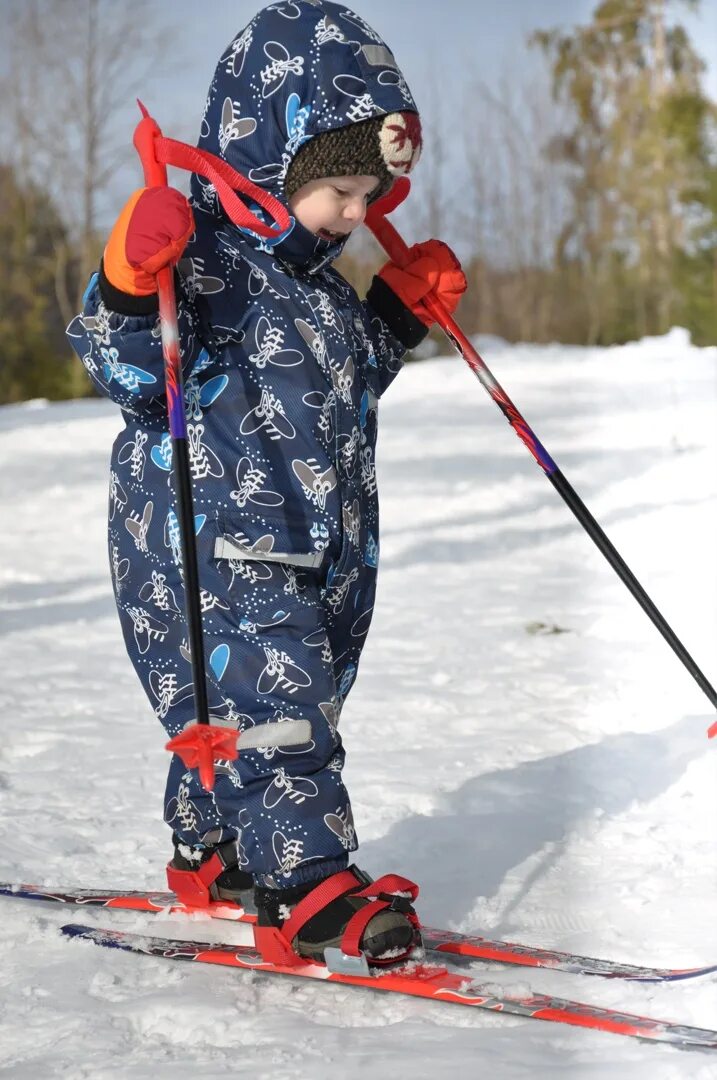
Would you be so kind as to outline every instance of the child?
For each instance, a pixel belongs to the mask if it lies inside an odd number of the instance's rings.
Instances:
[[[178,261],[177,290],[211,721],[252,732],[251,748],[220,768],[212,792],[174,756],[166,788],[165,819],[173,829],[175,852],[167,874],[179,895],[236,901],[253,884],[260,924],[280,928],[292,912],[290,944],[302,956],[322,960],[325,947],[339,945],[352,916],[362,921],[360,947],[370,961],[404,956],[413,945],[415,918],[405,899],[371,907],[361,892],[369,879],[347,861],[357,842],[342,773],[344,753],[337,729],[341,708],[354,679],[372,613],[378,554],[378,510],[374,461],[377,400],[401,368],[401,354],[421,341],[431,320],[420,301],[429,291],[452,311],[466,285],[455,255],[437,240],[415,247],[409,267],[384,266],[363,303],[331,265],[373,201],[416,164],[422,143],[416,106],[390,51],[364,20],[335,2],[287,0],[260,11],[220,59],[204,111],[199,146],[226,159],[233,167],[283,201],[293,217],[290,230],[271,243],[229,222],[212,188],[193,176],[191,205],[172,188],[143,188],[132,196],[112,230],[99,272],[89,284],[85,309],[68,331],[96,387],[120,405],[126,425],[112,454],[109,517],[109,549],[115,595],[126,646],[146,693],[170,737],[194,720],[190,666],[185,635],[183,590],[154,275],[161,266]],[[288,735],[280,747],[262,742],[261,724],[280,721]]]

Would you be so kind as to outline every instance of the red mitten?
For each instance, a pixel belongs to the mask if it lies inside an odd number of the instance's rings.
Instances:
[[[410,260],[406,266],[399,267],[391,261],[384,265],[378,275],[417,318],[427,326],[431,326],[434,321],[422,301],[428,294],[443,306],[449,313],[453,313],[467,287],[467,282],[459,261],[450,248],[440,240],[432,239],[409,248]]]
[[[121,292],[135,296],[147,296],[156,292],[155,276],[160,269],[177,262],[194,230],[194,219],[187,199],[177,190],[170,187],[139,188],[129,199],[114,226],[105,249],[103,260],[104,273],[109,283]]]

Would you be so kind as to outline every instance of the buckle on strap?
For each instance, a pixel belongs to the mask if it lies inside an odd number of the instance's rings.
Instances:
[[[378,900],[383,901],[391,911],[403,914],[408,915],[413,913],[412,900],[410,897],[387,893],[378,893]]]
[[[401,901],[408,900],[409,904],[417,899],[419,892],[419,887],[413,882],[399,875],[389,874],[381,877],[354,895],[367,898],[374,897],[387,900],[394,899]]]

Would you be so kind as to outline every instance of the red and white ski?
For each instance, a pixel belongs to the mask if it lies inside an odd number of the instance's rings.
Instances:
[[[270,964],[254,947],[189,941],[69,924],[60,928],[67,936],[91,941],[101,946],[170,959],[226,966],[271,974],[292,976],[426,998],[436,1001],[566,1024],[670,1044],[676,1047],[717,1050],[717,1032],[615,1011],[548,995],[510,995],[478,984],[469,975],[454,972],[434,960],[434,952],[428,962],[412,961],[393,968],[372,969],[368,975],[355,975],[332,971],[322,964],[305,961],[291,967]]]
[[[661,968],[636,965],[566,953],[536,946],[517,944],[475,935],[467,935],[423,926],[422,931],[424,946],[432,952],[444,954],[455,962],[461,957],[465,962],[480,961],[556,970],[572,973],[635,981],[656,982],[684,980],[717,972],[717,965],[687,968]],[[171,892],[152,893],[139,890],[60,889],[24,884],[0,884],[0,894],[17,898],[59,902],[64,904],[136,910],[150,913],[165,912],[190,912],[199,910],[214,917],[253,924],[256,916],[233,904],[214,903],[209,908],[193,909],[181,904]]]

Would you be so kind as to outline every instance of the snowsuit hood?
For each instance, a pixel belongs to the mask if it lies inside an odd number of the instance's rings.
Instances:
[[[220,58],[207,96],[198,146],[225,159],[234,168],[287,205],[283,187],[288,170],[299,149],[315,135],[393,112],[417,111],[415,102],[388,46],[362,18],[340,4],[321,0],[287,0],[261,10],[230,44]],[[337,258],[346,240],[335,244],[317,237],[292,217],[290,229],[270,242],[242,229],[244,236],[258,248],[273,251],[281,260],[313,270]],[[213,188],[196,175],[191,179],[194,210],[207,212],[223,228],[231,229]]]

